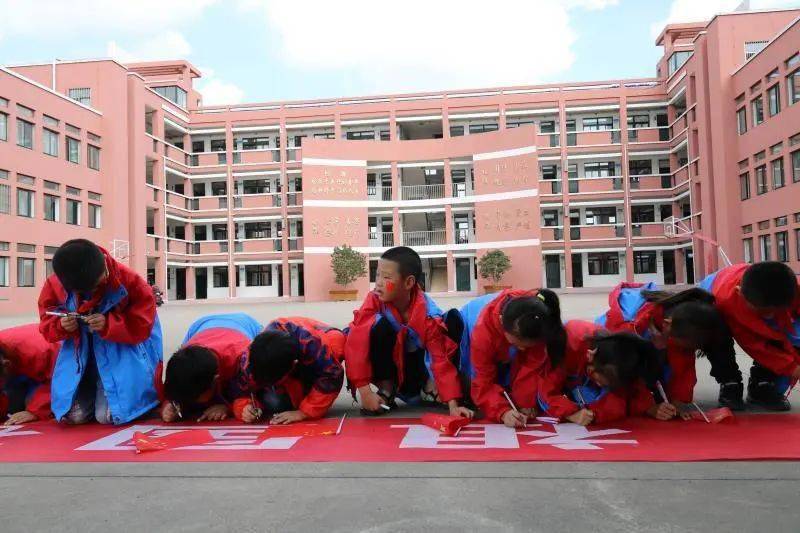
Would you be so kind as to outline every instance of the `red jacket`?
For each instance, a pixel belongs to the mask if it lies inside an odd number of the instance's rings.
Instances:
[[[550,370],[542,381],[539,391],[539,404],[548,415],[562,419],[578,411],[581,407],[570,399],[564,392],[587,382],[588,352],[591,348],[591,337],[603,329],[599,325],[585,321],[573,320],[566,323],[565,328],[567,332],[567,346],[564,360],[558,367]],[[628,387],[615,390],[605,390],[601,397],[587,406],[595,414],[594,421],[600,423],[616,420],[629,416],[643,415],[654,403],[652,395],[642,380],[638,380]]]
[[[659,331],[663,331],[664,312],[662,306],[651,302],[644,302],[632,320],[625,320],[619,301],[619,294],[622,289],[643,287],[642,283],[630,283],[622,282],[609,295],[609,309],[605,316],[605,329],[611,332],[622,332],[627,331],[648,338],[650,326],[654,327]],[[683,403],[690,403],[693,399],[693,391],[697,381],[694,352],[667,340],[666,355],[667,374],[664,387],[670,402],[677,401]]]
[[[90,299],[81,302],[77,311],[82,314],[91,314],[101,301],[108,287],[118,288],[122,284],[129,294],[106,315],[106,325],[103,331],[99,332],[99,336],[108,341],[127,344],[139,344],[150,338],[156,318],[156,303],[151,288],[144,279],[131,269],[113,259],[105,249],[101,249],[105,257],[108,276],[94,291]],[[72,333],[65,331],[61,326],[59,317],[47,315],[46,311],[61,310],[68,295],[54,273],[46,281],[41,291],[38,303],[40,318],[39,330],[47,341],[57,342],[70,337],[79,338],[80,334],[78,330]]]
[[[506,387],[498,382],[498,365],[509,365],[510,377],[509,390],[513,401],[518,408],[535,408],[539,380],[550,365],[545,343],[520,351],[510,345],[505,336],[501,321],[501,311],[510,299],[535,295],[535,291],[517,290],[504,290],[481,310],[470,336],[470,361],[472,368],[471,392],[473,400],[487,418],[500,421],[502,417],[511,407],[503,394]]]
[[[458,348],[457,344],[447,336],[447,330],[441,316],[441,311],[420,288],[416,287],[412,290],[408,321],[404,323],[400,313],[390,304],[381,302],[374,292],[369,293],[360,309],[354,312],[354,318],[349,327],[345,347],[346,370],[350,388],[357,388],[372,383],[372,370],[369,355],[369,341],[371,329],[381,315],[391,315],[396,323],[401,324],[394,347],[393,358],[398,371],[398,382],[402,385],[404,378],[403,355],[409,330],[419,339],[422,348],[431,355],[431,368],[440,398],[445,402],[462,397],[462,393],[457,369],[452,362],[452,358]]]
[[[325,415],[338,396],[344,380],[344,371],[342,364],[344,357],[345,336],[342,331],[314,319],[303,317],[277,318],[265,327],[265,331],[283,331],[294,337],[301,344],[301,355],[292,371],[275,385],[276,389],[287,394],[291,399],[292,405],[311,419],[321,418]],[[252,401],[248,396],[234,401],[234,415],[240,420],[243,409]]]
[[[204,347],[212,351],[218,360],[218,372],[219,378],[215,401],[230,402],[226,395],[230,384],[239,370],[241,357],[246,354],[251,343],[251,338],[234,329],[221,327],[216,327],[201,330],[184,342],[183,347],[191,345]],[[163,377],[163,363],[159,363],[154,372],[154,384],[160,401],[167,402],[164,390]]]
[[[26,402],[26,410],[35,415],[40,419],[46,419],[51,417],[50,404],[50,383],[60,347],[58,343],[50,343],[39,333],[39,324],[28,324],[7,329],[0,332],[0,350],[5,358],[10,362],[9,377],[23,376],[39,384]]]
[[[724,268],[706,279],[711,283],[711,291],[715,298],[715,304],[722,314],[731,330],[733,337],[746,353],[760,364],[776,374],[789,377],[800,366],[800,356],[789,339],[788,332],[793,331],[793,321],[800,317],[800,290],[791,308],[774,318],[778,329],[772,327],[751,308],[738,289],[748,264],[737,264]]]

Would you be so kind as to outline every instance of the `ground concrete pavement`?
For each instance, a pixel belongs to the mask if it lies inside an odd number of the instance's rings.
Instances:
[[[323,463],[307,464],[265,463],[148,463],[0,464],[0,500],[3,504],[0,531],[214,531],[584,531],[588,529],[607,531],[800,531],[800,462],[620,463],[451,463]],[[246,311],[265,323],[276,316],[309,315],[337,326],[345,325],[357,303],[260,303],[170,304],[160,310],[167,354],[177,347],[190,321],[206,313]],[[570,294],[562,297],[565,318],[592,318],[605,308],[606,294]],[[717,389],[704,360],[699,361],[697,396],[701,405],[714,406]],[[342,393],[331,415],[359,416],[347,395]],[[0,317],[0,327],[27,322],[36,317]],[[441,298],[442,308],[461,305],[463,298]],[[739,355],[741,369],[748,369],[747,358]],[[397,416],[408,416],[416,412],[401,410]]]

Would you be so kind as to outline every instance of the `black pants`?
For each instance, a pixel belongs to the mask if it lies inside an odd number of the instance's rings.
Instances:
[[[738,383],[742,382],[742,375],[735,357],[734,340],[729,334],[722,343],[717,347],[707,352],[707,356],[711,365],[711,374],[719,384],[730,383]],[[775,382],[779,376],[754,360],[750,371],[750,380],[754,382]]]
[[[26,410],[26,402],[28,394],[31,389],[31,382],[24,378],[11,378],[6,383],[3,391],[6,395],[8,400],[8,414],[14,414],[14,413]]]
[[[412,352],[404,351],[404,383],[398,383],[398,370],[392,356],[397,338],[397,333],[387,319],[381,318],[370,331],[370,342],[369,353],[372,366],[372,382],[389,381],[395,384],[396,390],[392,391],[383,391],[393,395],[397,392],[405,396],[416,396],[423,388],[428,378],[428,373],[425,363],[425,349],[420,349]],[[464,325],[459,312],[455,309],[447,312],[444,319],[449,337],[459,345],[464,329]],[[459,351],[455,352],[453,363],[458,367]]]

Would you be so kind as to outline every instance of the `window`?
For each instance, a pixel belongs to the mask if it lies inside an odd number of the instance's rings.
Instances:
[[[785,186],[785,181],[783,165],[783,157],[776,159],[771,162],[772,178],[773,188],[776,189],[781,188]]]
[[[767,96],[769,104],[769,113],[771,117],[779,113],[781,108],[780,99],[779,84],[775,84],[767,90]]]
[[[751,101],[752,114],[753,126],[761,124],[764,120],[763,99],[759,97]]]
[[[6,214],[10,214],[10,187],[4,184],[0,184],[0,213]]]
[[[751,41],[749,42],[745,42],[744,47],[745,56],[745,60],[749,59],[758,53],[765,48],[769,41]]]
[[[634,268],[634,274],[653,274],[657,272],[657,253],[654,251],[649,251],[637,252],[635,251],[633,256]]]
[[[586,225],[611,224],[616,224],[616,207],[594,207],[586,209]]]
[[[204,145],[204,141],[200,140],[202,141],[192,141],[192,152],[195,153],[204,152],[205,150]]]
[[[588,270],[590,275],[615,275],[619,274],[619,254],[616,252],[605,252],[601,253],[591,253],[587,254],[588,258]]]
[[[217,241],[226,240],[228,239],[228,231],[227,224],[212,224],[212,234],[213,240]]]
[[[215,139],[210,141],[210,152],[222,152],[226,151],[226,143],[225,139]]]
[[[227,193],[227,182],[212,182],[211,185],[212,196],[225,196]]]
[[[269,238],[271,231],[271,223],[262,221],[260,222],[249,222],[244,224],[244,228],[245,238],[248,239]]]
[[[544,180],[553,180],[557,179],[557,165],[543,165],[541,168],[541,175]]]
[[[91,88],[72,88],[68,90],[68,97],[82,104],[89,106],[91,105]]]
[[[66,142],[67,160],[73,163],[79,164],[80,160],[79,157],[80,145],[80,141],[76,139],[70,137],[66,137]]]
[[[800,181],[800,150],[791,153],[792,169],[792,177],[794,183]]]
[[[44,124],[50,126],[54,127],[58,127],[60,123],[60,121],[59,120],[47,115],[43,115],[42,118]]]
[[[22,184],[34,186],[35,184],[35,179],[36,178],[18,173],[17,174],[17,182]]]
[[[35,259],[21,257],[17,259],[17,285],[20,287],[31,287],[35,286]]]
[[[207,225],[194,225],[194,241],[203,241],[207,240]]]
[[[633,176],[650,175],[652,174],[652,160],[629,160],[629,175]]]
[[[155,87],[154,91],[181,107],[186,108],[186,102],[187,92],[178,86],[164,86],[162,87]]]
[[[345,133],[345,138],[349,140],[375,140],[375,132],[372,130],[366,130],[364,131],[349,131]]]
[[[583,131],[594,131],[609,130],[613,129],[613,117],[591,117],[582,119],[582,123]]]
[[[44,194],[44,219],[48,221],[58,221],[59,217],[59,197],[47,194]]]
[[[249,138],[243,138],[240,140],[241,144],[241,150],[260,150],[269,148],[269,137],[251,137]],[[222,150],[224,152],[224,142]]]
[[[740,200],[748,200],[751,196],[750,188],[749,173],[745,172],[739,176],[740,182]]]
[[[792,105],[800,100],[800,69],[798,69],[788,75],[786,79],[787,87],[787,105]]]
[[[783,144],[782,142],[770,146],[770,154],[772,155],[776,155],[781,153],[782,152]]]
[[[270,182],[265,179],[261,179],[257,180],[244,180],[243,185],[243,194],[266,194],[270,193]]]
[[[80,196],[81,194],[81,189],[72,187],[67,185],[66,189],[66,193],[69,195],[76,196]]]
[[[640,206],[631,206],[631,221],[635,223],[642,223],[655,222],[655,206],[651,205],[644,205]]]
[[[545,121],[539,121],[539,129],[540,133],[547,133],[551,134],[556,133],[556,122],[552,120]]]
[[[745,263],[754,263],[753,250],[753,238],[748,238],[743,240],[743,259]]]
[[[738,134],[740,135],[744,134],[747,130],[746,108],[742,106],[737,112],[737,120]]]
[[[52,265],[52,259],[45,259],[44,261],[45,267],[44,278],[46,279],[48,278],[54,273]]]
[[[495,123],[489,123],[485,124],[469,124],[469,133],[473,134],[496,131],[498,130],[498,125]]]
[[[682,66],[688,59],[692,52],[688,51],[678,51],[673,53],[670,57],[668,61],[668,76],[670,76]]]
[[[58,156],[58,133],[54,131],[45,128],[43,131],[42,140],[43,150],[45,154],[56,157]]]
[[[245,265],[245,272],[246,286],[272,286],[272,269],[271,265]]]
[[[755,169],[755,173],[757,189],[757,195],[765,194],[769,189],[767,184],[766,171],[766,166],[762,165]]]
[[[17,145],[29,149],[33,149],[33,135],[34,125],[31,123],[17,118]]]
[[[27,107],[20,104],[16,104],[18,105],[16,107],[18,116],[20,116],[33,119],[35,113],[33,109]]]
[[[776,227],[782,227],[788,225],[788,217],[784,215],[784,216],[774,218],[774,222]]]
[[[92,145],[87,145],[87,164],[89,168],[96,170],[100,170],[100,148]]]
[[[761,261],[767,261],[771,260],[771,240],[770,235],[763,235],[759,237],[760,247],[760,251],[761,255],[760,257]]]
[[[23,217],[32,218],[34,215],[34,191],[17,188],[17,215]]]
[[[66,223],[72,225],[80,225],[80,210],[81,202],[67,198],[66,203]]]
[[[101,218],[101,206],[93,204],[88,204],[89,227],[94,228],[101,228],[102,221]]]
[[[4,113],[0,113],[0,141],[7,141],[8,137],[8,115]]]
[[[584,166],[584,177],[589,178],[607,177],[615,175],[615,163],[613,162],[601,163],[586,163]]]
[[[776,245],[777,261],[785,262],[789,262],[788,245],[788,234],[786,231],[775,233]]]
[[[9,278],[9,257],[0,257],[0,286],[4,287],[8,287],[10,283]]]
[[[650,126],[650,116],[645,114],[643,115],[633,115],[629,116],[627,120],[629,128],[633,129],[640,128],[646,128]]]
[[[213,269],[213,287],[218,288],[222,288],[229,286],[228,266],[214,266]]]

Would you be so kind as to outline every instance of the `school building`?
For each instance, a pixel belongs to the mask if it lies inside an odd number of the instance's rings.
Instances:
[[[0,314],[33,310],[56,246],[72,237],[92,238],[164,290],[169,300],[265,297],[327,300],[334,288],[329,256],[335,246],[348,243],[369,257],[371,279],[379,254],[400,243],[414,247],[423,256],[426,289],[433,293],[480,293],[488,282],[478,277],[476,263],[485,252],[501,248],[513,262],[501,285],[562,288],[610,287],[622,280],[688,284],[729,261],[782,260],[800,269],[800,114],[800,10],[733,12],[702,23],[668,25],[655,41],[664,51],[652,78],[205,107],[192,82],[202,74],[185,60],[124,64],[105,59],[0,67]],[[362,297],[371,281],[366,277],[356,283]]]

